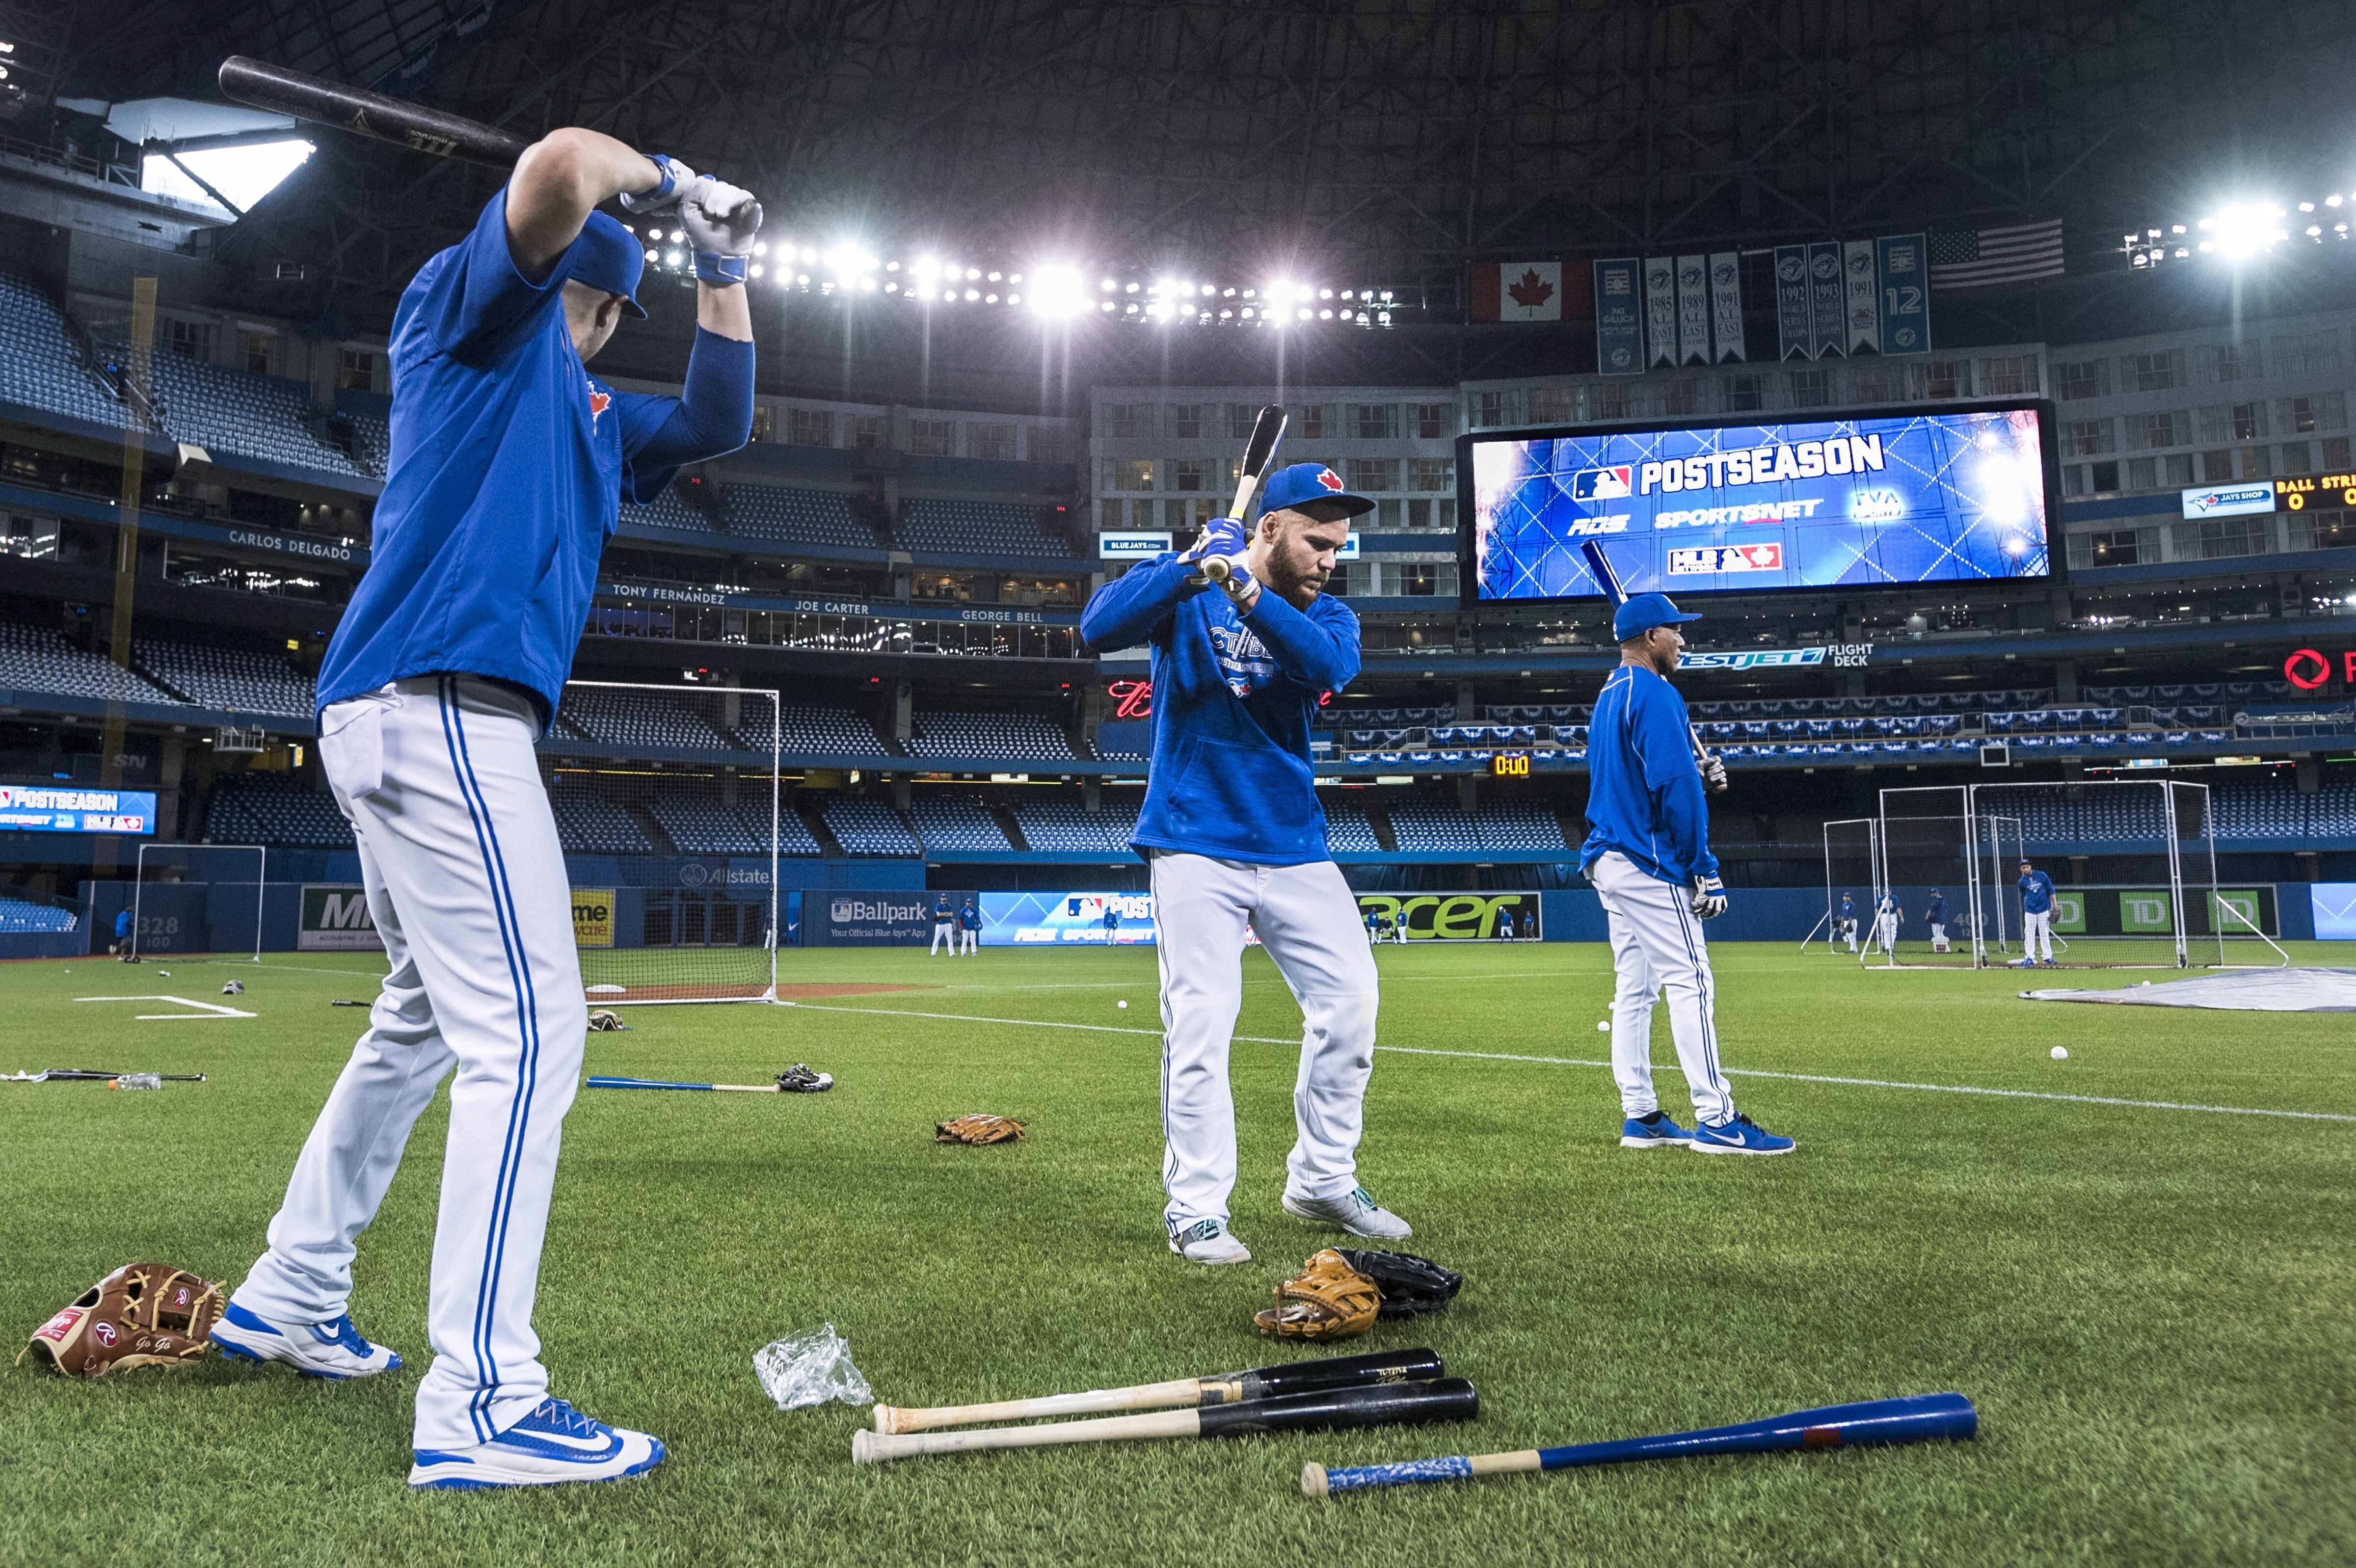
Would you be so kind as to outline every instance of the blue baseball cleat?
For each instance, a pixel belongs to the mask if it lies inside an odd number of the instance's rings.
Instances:
[[[306,1376],[340,1380],[369,1376],[398,1369],[402,1363],[400,1355],[360,1336],[347,1314],[325,1324],[279,1327],[230,1302],[209,1336],[227,1360],[256,1362],[284,1361]]]
[[[1657,1110],[1645,1116],[1625,1118],[1620,1141],[1622,1147],[1640,1149],[1676,1146],[1690,1146],[1694,1137],[1693,1132],[1678,1125],[1663,1112]]]
[[[1787,1154],[1797,1147],[1794,1139],[1765,1132],[1746,1115],[1738,1114],[1725,1124],[1697,1123],[1688,1147],[1697,1153],[1771,1156]]]
[[[572,1408],[566,1402],[550,1397],[521,1420],[487,1442],[455,1450],[415,1450],[409,1485],[421,1489],[482,1489],[612,1480],[644,1474],[666,1457],[664,1445],[651,1435],[610,1426]]]

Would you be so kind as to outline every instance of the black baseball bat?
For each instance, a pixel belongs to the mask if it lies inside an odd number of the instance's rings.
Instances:
[[[853,1434],[853,1463],[867,1464],[919,1455],[1143,1438],[1190,1438],[1331,1427],[1364,1427],[1472,1419],[1479,1412],[1478,1392],[1466,1379],[1444,1379],[1319,1391],[1258,1402],[1027,1426],[886,1435],[862,1429]]]
[[[1267,405],[1258,410],[1228,516],[1232,521],[1246,521],[1252,496],[1269,468],[1287,428],[1288,417],[1281,405]],[[1232,574],[1233,563],[1226,557],[1211,557],[1203,561],[1203,575],[1212,581],[1224,581]]]
[[[340,129],[434,155],[504,170],[511,168],[530,142],[521,136],[457,115],[241,56],[233,56],[222,62],[218,78],[220,92],[233,101]]]
[[[1189,1378],[1111,1389],[948,1407],[904,1408],[878,1403],[873,1408],[873,1430],[884,1434],[900,1434],[992,1422],[1190,1406],[1215,1407],[1262,1402],[1326,1389],[1398,1383],[1436,1379],[1445,1374],[1441,1359],[1427,1347],[1405,1350],[1312,1360],[1232,1372],[1213,1378]]]

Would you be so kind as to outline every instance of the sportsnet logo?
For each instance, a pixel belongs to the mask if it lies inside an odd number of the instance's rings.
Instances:
[[[1587,502],[1627,497],[1633,494],[1633,465],[1619,465],[1575,472],[1571,476],[1570,497],[1573,501]]]
[[[1783,565],[1783,545],[1776,541],[1728,546],[1679,549],[1668,550],[1666,571],[1669,575],[1708,575],[1757,571],[1782,571]]]

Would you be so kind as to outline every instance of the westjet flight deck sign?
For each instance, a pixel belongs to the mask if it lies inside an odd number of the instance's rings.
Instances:
[[[1879,411],[1792,423],[1593,428],[1467,435],[1458,443],[1466,604],[1599,595],[1579,546],[1599,539],[1629,592],[1700,592],[2047,578],[2056,574],[2049,531],[2057,514],[2048,404],[2024,402],[1949,409]]]

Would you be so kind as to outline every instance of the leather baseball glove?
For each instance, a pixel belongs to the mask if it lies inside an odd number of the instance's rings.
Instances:
[[[1348,1265],[1373,1281],[1380,1296],[1379,1317],[1387,1319],[1440,1310],[1452,1301],[1463,1283],[1463,1275],[1427,1259],[1411,1253],[1344,1248],[1336,1250]]]
[[[211,1350],[210,1331],[223,1307],[221,1286],[163,1264],[140,1263],[119,1267],[36,1330],[17,1362],[29,1352],[66,1375],[94,1381],[115,1370],[144,1366],[185,1367],[203,1359]]]
[[[1281,1306],[1256,1313],[1255,1323],[1264,1334],[1315,1341],[1336,1339],[1365,1332],[1376,1321],[1382,1298],[1375,1280],[1353,1267],[1339,1250],[1327,1249],[1309,1257],[1299,1275],[1272,1288]]]
[[[981,1146],[1023,1138],[1026,1124],[1001,1115],[973,1114],[937,1125],[937,1142]]]
[[[618,1015],[610,1009],[594,1009],[589,1013],[587,1027],[590,1032],[604,1032],[621,1031],[627,1028],[621,1020]]]

